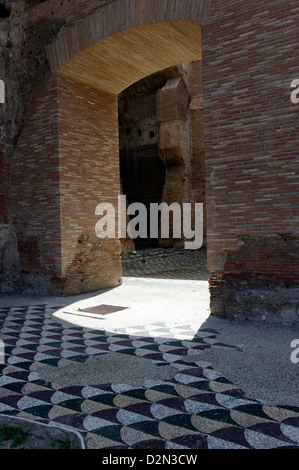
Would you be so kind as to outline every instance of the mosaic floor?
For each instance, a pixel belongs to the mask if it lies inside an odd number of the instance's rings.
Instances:
[[[198,250],[170,249],[148,249],[144,251],[140,250],[134,255],[129,255],[123,256],[122,265],[123,275],[131,277],[154,278],[192,280],[208,280],[210,275],[207,269],[207,253],[205,247]]]
[[[210,329],[193,330],[187,325],[156,324],[135,328],[120,329],[112,332],[63,325],[50,314],[59,308],[45,305],[34,305],[15,308],[0,308],[0,337],[5,343],[5,363],[0,365],[0,414],[23,417],[46,423],[59,423],[69,426],[82,434],[87,448],[118,449],[244,449],[299,448],[299,407],[280,406],[274,407],[246,397],[243,392],[223,377],[208,364],[200,361],[200,351],[206,348],[234,348],[234,346],[220,343],[217,339],[217,331]],[[134,386],[124,383],[99,383],[65,386],[41,379],[38,373],[39,368],[47,365],[59,367],[85,362],[89,357],[113,352],[145,358],[161,367],[172,365],[178,370],[170,380],[146,380],[142,386]]]

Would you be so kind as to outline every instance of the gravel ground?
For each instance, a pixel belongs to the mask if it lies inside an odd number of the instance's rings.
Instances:
[[[64,367],[54,367],[47,365],[38,368],[38,375],[46,381],[57,383],[63,386],[82,385],[90,385],[98,382],[100,376],[102,383],[109,383],[113,376],[113,383],[126,383],[135,386],[142,386],[146,379],[150,378],[155,381],[164,380],[169,380],[177,374],[177,369],[171,366],[167,366],[159,367],[149,360],[139,357],[129,356],[115,352],[109,352],[111,353],[98,356],[90,356],[85,363],[79,363],[73,362],[72,367],[68,365]]]
[[[212,363],[214,369],[219,371],[229,380],[244,390],[247,396],[274,405],[283,404],[293,406],[299,406],[299,363],[295,364],[291,361],[291,354],[294,350],[291,346],[291,342],[299,337],[299,327],[295,327],[286,325],[268,324],[262,322],[244,321],[231,321],[211,316],[206,321],[205,325],[216,329],[219,333],[218,340],[240,347],[240,351],[221,350],[211,349],[203,352],[202,358]]]
[[[207,252],[205,247],[198,250],[170,249],[150,249],[137,251],[136,254],[123,256],[122,265],[123,275],[129,277],[153,278],[192,280],[198,280],[207,281],[209,278],[209,273],[207,269]]]
[[[32,420],[28,420],[15,417],[4,416],[0,416],[0,450],[9,449],[21,450],[23,449],[64,450],[82,449],[84,445],[81,437],[72,431],[67,430],[57,427],[36,423]],[[19,443],[13,439],[15,438],[1,440],[2,433],[1,432],[6,426],[7,428],[6,434],[13,434],[17,437],[24,436],[24,441],[22,438]]]

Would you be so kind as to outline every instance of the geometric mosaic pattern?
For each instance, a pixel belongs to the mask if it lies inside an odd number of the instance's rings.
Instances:
[[[236,348],[232,345],[220,343],[217,339],[217,331],[210,329],[193,330],[189,325],[164,324],[146,325],[114,331],[96,330],[74,326],[65,326],[52,317],[51,313],[62,306],[34,305],[0,309],[0,337],[5,343],[5,364],[0,364],[0,411],[2,415],[18,416],[45,423],[62,423],[81,433],[87,448],[123,449],[246,449],[299,448],[299,407],[281,406],[271,406],[256,400],[247,398],[244,393],[206,363],[200,361],[200,351],[206,348]],[[178,370],[172,380],[162,381],[146,380],[143,386],[134,386],[124,383],[95,383],[87,386],[79,385],[65,386],[42,380],[38,374],[39,367],[46,365],[57,366],[70,364],[75,361],[84,363],[90,356],[115,352],[146,358],[160,367],[170,364]]]
[[[182,248],[174,249],[173,248],[165,250],[161,249],[147,249],[143,251],[138,250],[135,255],[130,254],[122,256],[122,270],[123,276],[131,277],[175,279],[204,280],[208,281],[210,276],[207,266],[207,249],[203,248],[187,251]]]

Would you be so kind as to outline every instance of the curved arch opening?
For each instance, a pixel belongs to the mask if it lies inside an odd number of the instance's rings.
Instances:
[[[122,283],[121,263],[122,243],[118,225],[119,197],[122,193],[120,176],[118,101],[121,92],[142,79],[159,71],[185,63],[201,63],[202,54],[201,39],[201,25],[200,21],[174,20],[141,25],[115,33],[100,40],[74,55],[59,68],[57,73],[59,148],[59,179],[61,277],[65,294],[76,294],[116,286]],[[183,77],[166,89],[160,129],[165,135],[162,152],[167,173],[163,191],[166,195],[163,199],[169,206],[174,200],[181,204],[185,193],[191,194],[190,186],[191,156],[190,147],[190,129],[187,114],[190,105]],[[115,236],[101,241],[96,235],[95,228],[99,219],[96,209],[102,202],[113,205],[115,212]],[[179,96],[180,115],[168,115],[167,94]],[[172,150],[168,153],[169,131],[176,141],[175,158],[179,160],[179,164],[173,165]],[[69,44],[69,49],[64,56],[71,56],[71,51],[79,48]],[[171,193],[174,186],[179,189],[179,198]],[[203,91],[196,89],[197,96]],[[180,181],[176,183],[177,174]]]
[[[64,77],[68,77],[113,95],[117,95],[134,83],[155,72],[185,62],[202,60],[201,39],[201,23],[196,21],[175,20],[142,25],[116,33],[104,38],[78,53],[59,68],[58,73]]]

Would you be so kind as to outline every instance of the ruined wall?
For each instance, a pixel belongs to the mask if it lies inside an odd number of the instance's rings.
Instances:
[[[299,281],[299,242],[298,237],[286,234],[278,236],[270,236],[266,237],[256,236],[244,236],[239,238],[237,250],[226,253],[224,264],[224,272],[222,278],[223,285],[221,289],[222,301],[226,307],[226,314],[228,318],[239,318],[256,319],[264,321],[298,323],[299,307],[298,285]]]
[[[202,203],[205,211],[206,202],[205,195],[205,162],[204,139],[204,117],[202,93],[202,68],[201,61],[183,63],[178,65],[179,75],[167,81],[164,87],[157,92],[157,115],[159,123],[159,155],[166,168],[165,184],[163,189],[162,200],[170,205],[174,202],[182,203]],[[184,237],[180,240],[171,240],[173,246],[184,247]],[[206,223],[204,214],[204,244],[206,244]],[[169,242],[161,240],[160,245],[167,246]],[[195,227],[194,213],[192,219],[192,227]]]
[[[150,203],[191,203],[205,202],[204,142],[203,125],[202,70],[201,61],[179,64],[149,76],[133,85],[119,95],[120,149],[120,166],[123,188],[129,202],[141,202],[149,209]],[[142,243],[137,242],[137,246],[151,246],[180,247],[184,246],[184,237],[174,239],[170,229],[170,238],[166,239],[146,240]],[[170,213],[170,223],[172,217]]]
[[[156,100],[156,93],[165,83],[168,77],[177,72],[173,69],[168,69],[163,72],[152,75],[124,90],[119,96],[119,130],[120,172],[123,192],[126,196],[128,204],[135,202],[143,203],[149,212],[150,203],[160,203],[162,198],[162,192],[165,180],[165,167],[159,157],[158,147],[159,135],[159,123],[157,119]],[[158,239],[135,239],[135,247],[153,247],[158,245]]]
[[[161,88],[157,94],[157,109],[159,124],[159,156],[165,165],[166,171],[165,183],[163,189],[162,200],[169,206],[173,203],[178,203],[182,206],[183,202],[190,202],[190,188],[191,156],[190,127],[188,111],[189,105],[189,95],[187,85],[181,76],[178,76],[168,80],[163,88]],[[171,212],[170,217],[170,240],[161,240],[161,244],[165,246],[184,247],[183,234],[180,240],[173,237],[173,216]]]
[[[35,280],[34,272],[39,270],[43,260],[43,252],[46,256],[45,246],[41,249],[40,241],[41,231],[32,227],[28,230],[19,219],[20,211],[15,212],[12,206],[13,192],[13,186],[17,184],[18,172],[22,181],[22,166],[26,161],[16,163],[18,148],[35,90],[49,76],[50,72],[46,48],[49,43],[55,38],[63,24],[68,10],[72,4],[74,0],[50,0],[43,2],[36,0],[16,1],[6,0],[0,12],[0,78],[5,82],[5,104],[0,105],[0,242],[0,292],[19,292],[39,290],[44,292],[44,286]],[[34,210],[37,218],[36,198],[32,195],[31,202],[25,200],[30,188],[23,180],[22,191],[25,187],[25,194],[19,193],[19,201],[25,211],[22,220],[26,219],[26,210]],[[36,127],[36,146],[45,138]],[[43,214],[41,210],[40,215],[40,226],[44,225]],[[15,163],[18,167],[17,173],[12,169]],[[32,174],[32,179],[41,177]],[[46,203],[51,205],[52,198]],[[20,223],[16,226],[17,218]],[[29,149],[24,153],[28,155]],[[6,14],[1,14],[5,10]]]

